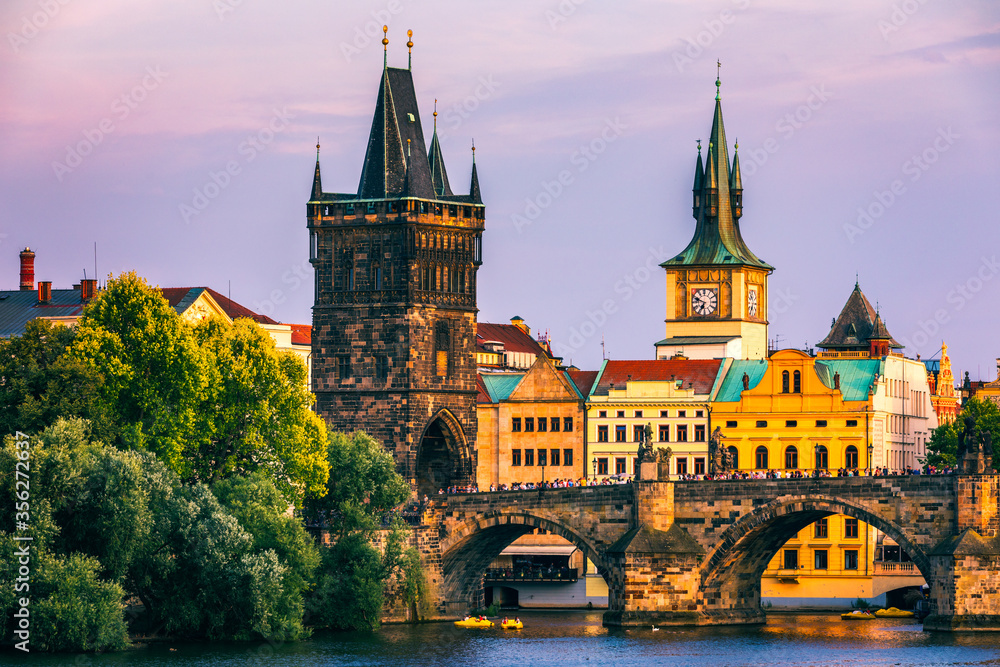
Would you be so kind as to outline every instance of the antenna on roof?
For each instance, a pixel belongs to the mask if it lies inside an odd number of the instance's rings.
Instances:
[[[601,341],[602,349],[602,360],[607,360],[607,358],[605,348],[605,343],[604,336],[602,333],[602,343]]]

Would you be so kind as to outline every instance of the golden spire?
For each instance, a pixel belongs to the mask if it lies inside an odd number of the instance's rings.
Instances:
[[[384,37],[382,42],[384,49],[384,68],[388,67],[387,66],[387,47],[388,43],[387,34],[388,29],[387,25],[384,25],[383,28]]]
[[[407,31],[408,39],[407,45],[408,49],[408,69],[412,69],[412,49],[413,45],[412,38],[413,31],[411,29]]]
[[[434,102],[433,121],[434,131],[436,134],[436,126],[438,113],[436,109],[438,100],[435,98]]]
[[[472,140],[471,152],[472,150],[472,161],[474,165],[475,163],[475,152],[476,148],[474,142],[474,137]]]

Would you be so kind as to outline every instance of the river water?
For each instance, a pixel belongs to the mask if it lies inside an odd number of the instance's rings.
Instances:
[[[909,619],[880,619],[869,621],[844,621],[832,614],[770,614],[766,625],[699,628],[609,629],[601,626],[601,612],[526,612],[520,615],[526,626],[520,631],[461,629],[449,623],[383,627],[378,633],[318,633],[308,641],[272,646],[265,644],[155,644],[112,655],[88,656],[53,656],[0,653],[0,663],[6,664],[164,667],[171,666],[225,667],[254,664],[299,667],[322,665],[352,666],[375,665],[452,667],[590,665],[671,665],[724,667],[741,665],[790,666],[1000,665],[1000,633],[966,634],[926,633]]]

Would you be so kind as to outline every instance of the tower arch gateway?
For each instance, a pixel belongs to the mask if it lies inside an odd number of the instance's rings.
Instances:
[[[474,483],[477,422],[475,347],[477,303],[476,281],[485,216],[474,159],[468,195],[452,192],[435,124],[429,151],[426,147],[411,69],[390,67],[384,62],[360,181],[355,192],[335,193],[323,191],[318,148],[311,192],[306,208],[315,286],[312,337],[312,389],[317,398],[316,411],[333,431],[365,430],[393,453],[400,473],[425,493],[436,492],[441,485]]]

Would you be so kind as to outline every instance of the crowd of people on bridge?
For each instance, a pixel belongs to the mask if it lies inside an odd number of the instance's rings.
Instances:
[[[591,480],[586,478],[572,479],[559,479],[537,482],[517,482],[499,485],[491,484],[488,490],[489,492],[508,491],[524,491],[544,489],[566,488],[590,486],[625,484],[632,482],[632,478],[624,475],[606,477],[599,480]],[[463,494],[481,493],[478,485],[469,485],[465,486],[450,486],[439,490],[438,495]]]

